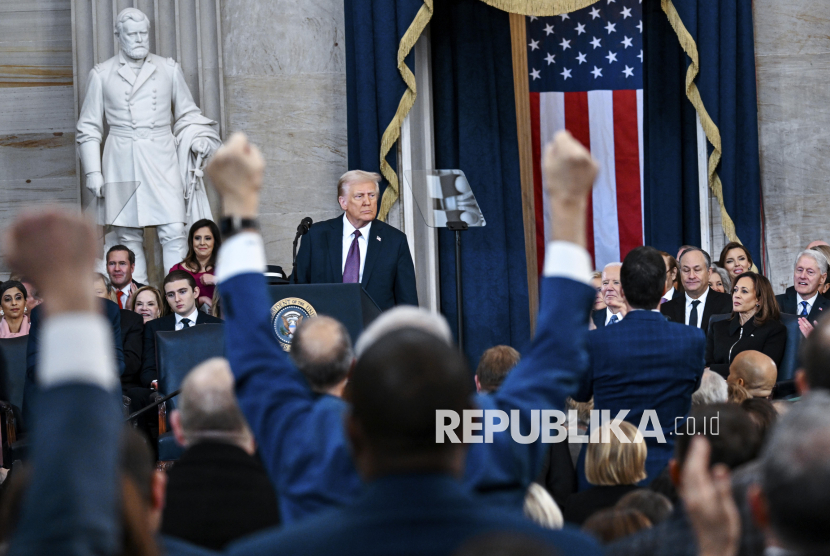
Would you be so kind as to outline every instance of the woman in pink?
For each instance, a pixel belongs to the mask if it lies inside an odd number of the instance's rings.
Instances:
[[[205,218],[194,223],[189,232],[188,245],[188,252],[184,260],[171,268],[170,272],[177,270],[183,270],[191,274],[195,279],[200,291],[198,305],[209,312],[212,306],[212,302],[216,284],[214,276],[215,260],[221,244],[221,240],[217,225],[212,221]]]
[[[28,335],[30,326],[29,316],[27,314],[26,302],[27,298],[27,291],[24,285],[17,281],[10,280],[0,285],[0,315],[2,315],[2,319],[0,319],[0,338],[13,338]]]

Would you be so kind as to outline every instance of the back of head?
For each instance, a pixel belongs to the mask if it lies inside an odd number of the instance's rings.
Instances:
[[[644,529],[649,529],[652,525],[645,515],[636,510],[627,508],[623,509],[612,507],[597,512],[587,519],[583,525],[582,530],[591,534],[603,544],[608,544],[633,534]]]
[[[587,448],[585,462],[585,475],[588,482],[595,485],[633,485],[646,478],[645,464],[647,455],[647,449],[644,439],[636,427],[630,423],[623,421],[618,424],[619,429],[630,442],[624,443],[617,437],[607,424],[593,431],[591,440]]]
[[[749,399],[751,399],[751,395],[749,393],[744,387],[739,384],[735,383],[728,383],[728,402],[735,404],[740,404]]]
[[[696,435],[705,436],[711,445],[710,465],[721,463],[732,469],[757,457],[761,446],[761,439],[757,428],[747,413],[735,404],[726,403],[706,405],[694,407],[685,423],[679,424],[675,439],[675,460],[682,466],[692,437]]]
[[[769,400],[761,398],[750,398],[741,402],[741,408],[746,411],[758,429],[763,444],[772,428],[778,419],[778,414],[773,404]]]
[[[448,345],[453,345],[453,335],[446,320],[441,314],[433,313],[423,308],[411,306],[399,306],[384,312],[365,329],[358,339],[355,345],[355,354],[358,358],[381,337],[396,330],[405,329],[417,329],[431,334]]]
[[[768,502],[770,526],[783,547],[804,554],[827,554],[830,550],[830,473],[830,394],[823,392],[811,392],[779,420],[771,435],[762,455],[761,488]]]
[[[518,351],[511,347],[506,345],[498,345],[490,348],[483,353],[479,361],[476,373],[482,392],[492,392],[498,390],[504,380],[512,368],[516,366],[520,359],[520,355]]]
[[[819,389],[830,390],[830,368],[827,364],[830,359],[830,320],[822,318],[811,334],[802,343],[800,350],[800,359],[807,384],[811,390]]]
[[[350,381],[352,401],[352,421],[361,431],[374,455],[391,459],[417,455],[443,454],[457,446],[448,442],[436,443],[435,423],[437,410],[451,410],[460,414],[468,406],[471,392],[470,375],[463,356],[458,350],[432,333],[406,327],[379,337],[359,358]]]
[[[743,387],[747,390],[750,396],[764,398],[770,395],[777,379],[777,367],[774,361],[767,355],[761,352],[753,350],[748,350],[740,353],[734,358],[729,371],[729,383],[735,383],[742,382]]]
[[[664,292],[666,277],[666,266],[664,260],[659,251],[651,247],[643,246],[634,249],[626,256],[622,266],[620,278],[623,291],[627,302],[632,308],[651,310],[657,307]]]
[[[330,317],[323,316],[303,320],[297,328],[293,336],[290,354],[293,361],[309,382],[313,390],[323,393],[347,379],[354,357],[350,337],[345,327],[338,321]]]
[[[623,496],[614,507],[621,509],[631,509],[636,510],[644,514],[653,525],[663,522],[670,516],[673,510],[673,505],[669,498],[662,494],[648,489],[637,489]]]
[[[187,375],[182,383],[178,403],[181,427],[185,441],[190,444],[206,440],[213,440],[242,445],[250,441],[251,433],[239,407],[234,392],[234,379],[227,361],[221,358],[213,358],[197,366]]]
[[[728,400],[727,384],[726,380],[717,373],[710,370],[705,370],[702,376],[700,386],[692,395],[692,406],[704,405],[716,403],[724,403]]]

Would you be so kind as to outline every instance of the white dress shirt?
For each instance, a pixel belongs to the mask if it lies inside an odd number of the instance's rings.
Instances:
[[[611,319],[614,314],[614,313],[611,312],[610,308],[606,307],[606,313],[605,326],[608,326]],[[622,319],[623,321],[624,316],[621,311],[616,314],[618,321],[616,322],[620,322]]]
[[[121,301],[121,308],[125,309],[129,309],[127,302],[129,298],[130,294],[130,289],[133,282],[128,282],[126,286],[120,290],[116,290],[116,294]]]
[[[184,318],[188,318],[191,322],[190,327],[195,326],[198,315],[198,308],[194,308],[192,313],[186,316],[182,316],[176,313],[175,316],[176,321],[175,330],[178,331],[184,329],[185,325],[181,322]]]
[[[689,325],[696,326],[701,329],[703,312],[707,297],[708,297],[709,289],[708,287],[705,292],[696,300],[693,299],[685,292],[685,315],[684,322]],[[692,309],[692,301],[701,301],[697,306],[697,323],[690,323],[690,317]]]
[[[801,315],[803,307],[801,302],[805,301],[808,303],[807,307],[807,311],[808,315],[809,315],[816,300],[818,296],[817,292],[809,299],[804,299],[796,292],[797,301],[796,310],[796,315]]]
[[[675,289],[673,285],[669,290],[665,292],[666,293],[662,296],[662,300],[669,301],[673,299]]]
[[[344,213],[343,218],[344,224],[343,229],[342,252],[342,261],[341,272],[345,270],[348,253],[354,238],[354,233],[356,229],[348,219]],[[358,282],[362,282],[363,273],[368,245],[368,237],[372,222],[370,221],[360,229],[361,236],[358,239],[358,245],[360,257],[359,276]]]

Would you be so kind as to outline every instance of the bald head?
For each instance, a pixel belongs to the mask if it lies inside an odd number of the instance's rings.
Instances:
[[[807,245],[806,249],[812,249],[817,246],[826,246],[830,245],[826,242],[822,240],[817,240],[812,242]]]
[[[338,320],[323,316],[305,319],[297,328],[293,337],[290,355],[298,368],[305,376],[313,390],[323,393],[334,393],[338,395],[342,388],[335,392],[331,391],[345,382],[354,360],[354,355],[351,345],[351,340],[347,330]]]
[[[732,362],[727,382],[740,385],[754,398],[768,398],[771,394],[777,378],[777,367],[774,361],[768,356],[758,351],[748,350],[738,354]]]

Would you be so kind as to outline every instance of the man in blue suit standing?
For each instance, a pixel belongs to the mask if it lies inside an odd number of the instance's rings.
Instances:
[[[314,224],[303,239],[297,257],[294,281],[301,284],[312,283],[360,283],[382,311],[397,305],[418,305],[414,268],[406,237],[402,232],[376,219],[380,175],[353,169],[344,174],[338,182],[338,201],[344,212],[343,216]]]
[[[263,460],[277,488],[283,520],[289,524],[328,508],[352,503],[363,489],[342,423],[349,407],[344,401],[328,396],[322,404],[303,376],[282,351],[274,337],[269,318],[270,300],[264,277],[265,261],[262,238],[255,232],[263,165],[260,154],[242,135],[235,135],[214,157],[207,170],[222,197],[227,217],[223,224],[229,236],[219,253],[216,275],[226,317],[226,353],[235,377],[239,403],[257,439]],[[564,133],[548,154],[549,196],[554,219],[541,288],[541,300],[536,336],[517,367],[511,372],[497,393],[474,400],[482,409],[520,410],[523,435],[530,431],[531,410],[562,408],[566,397],[574,393],[587,364],[586,345],[588,318],[596,292],[590,287],[591,265],[585,246],[585,209],[596,168],[586,150]],[[485,493],[520,510],[527,485],[536,478],[548,447],[541,443],[520,444],[513,441],[509,431],[495,432],[492,443],[478,443],[470,445],[462,475],[461,491]]]
[[[665,264],[660,252],[650,247],[638,247],[631,251],[624,260],[620,276],[623,294],[627,307],[625,318],[618,324],[597,329],[589,334],[590,366],[575,401],[587,401],[594,396],[594,410],[609,410],[612,420],[620,410],[630,410],[624,419],[639,427],[645,410],[655,410],[665,442],[661,443],[658,438],[646,436],[648,451],[646,464],[647,482],[653,480],[667,464],[673,453],[675,419],[687,416],[691,406],[691,395],[699,385],[704,369],[705,334],[698,328],[668,321],[659,311],[661,297],[665,291]],[[584,478],[584,466],[579,465],[580,488],[588,488]],[[651,431],[655,423],[645,429]]]

